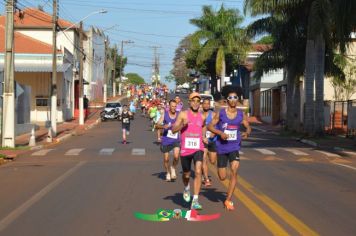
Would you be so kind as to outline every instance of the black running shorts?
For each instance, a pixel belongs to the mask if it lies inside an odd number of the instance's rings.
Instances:
[[[183,173],[190,172],[191,170],[191,163],[193,160],[195,165],[197,161],[203,161],[203,157],[204,153],[203,151],[198,151],[194,153],[194,154],[186,156],[181,156],[181,164],[183,172]]]
[[[240,151],[235,151],[233,152],[232,152],[224,154],[218,154],[217,159],[217,164],[218,168],[226,168],[229,161],[231,164],[231,162],[236,161],[240,161],[239,152]]]
[[[162,153],[168,153],[174,149],[175,148],[180,148],[180,142],[175,142],[175,143],[168,145],[162,145],[161,144],[160,149]]]

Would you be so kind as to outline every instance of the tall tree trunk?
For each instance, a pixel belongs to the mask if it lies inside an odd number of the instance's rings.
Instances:
[[[315,120],[314,133],[318,135],[323,135],[325,126],[324,115],[324,87],[325,53],[325,40],[322,35],[323,34],[319,34],[316,39],[315,50],[316,50],[315,73]]]
[[[225,57],[223,57],[222,60],[222,66],[220,76],[221,77],[220,80],[220,92],[221,92],[223,87],[225,86],[225,82],[226,68],[226,64]]]
[[[294,109],[293,113],[294,117],[293,122],[293,130],[297,131],[295,132],[299,132],[301,131],[300,127],[301,119],[301,102],[300,85],[299,78],[297,77],[295,77],[294,82],[293,102],[293,109]]]
[[[304,130],[308,135],[313,136],[314,134],[314,119],[315,121],[314,113],[315,115],[314,108],[314,89],[315,67],[315,49],[314,40],[307,39],[306,52],[306,60],[305,83],[305,93],[304,116]]]
[[[288,66],[290,67],[287,67],[287,94],[286,98],[287,112],[287,129],[291,131],[293,131],[293,116],[294,112],[293,103],[293,95],[295,83],[294,82],[294,78],[293,74],[294,74],[292,66]]]

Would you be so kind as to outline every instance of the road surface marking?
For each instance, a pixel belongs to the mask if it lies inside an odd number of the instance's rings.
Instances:
[[[239,176],[240,185],[250,192],[251,193],[265,204],[272,210],[283,220],[293,228],[301,235],[309,235],[307,236],[319,235],[300,220],[289,212],[276,202],[258,190],[253,186],[250,184],[245,180]]]
[[[303,157],[301,158],[300,158],[296,161],[299,162],[313,162],[313,159],[311,158]]]
[[[80,152],[84,150],[83,148],[79,148],[77,149],[71,149],[64,154],[67,156],[76,156],[80,154]]]
[[[356,152],[347,151],[343,151],[343,153],[350,155],[356,155]]]
[[[333,163],[336,165],[348,168],[356,171],[356,168],[351,166],[337,163]]]
[[[145,149],[134,148],[133,150],[132,148],[132,155],[137,156],[142,156],[146,155]]]
[[[104,148],[100,150],[99,155],[112,155],[115,150],[114,148]]]
[[[32,153],[32,156],[44,156],[48,154],[50,152],[54,150],[55,149],[45,149]]]
[[[268,156],[266,157],[262,160],[267,161],[280,161],[283,159],[279,158],[278,158],[274,156]]]
[[[253,150],[255,150],[261,153],[261,154],[268,155],[276,155],[276,153],[267,149],[256,148]]]
[[[296,149],[286,148],[282,149],[288,152],[295,154],[293,155],[302,156],[306,156],[310,155],[306,153]]]
[[[315,150],[315,151],[323,154],[329,157],[336,157],[340,158],[341,156],[337,154],[329,152],[319,150]]]
[[[252,129],[256,129],[255,130],[263,132],[267,132],[268,131],[260,128],[254,127],[252,127]]]
[[[289,235],[287,231],[286,231],[274,220],[260,207],[252,200],[239,189],[239,190],[235,189],[234,194],[235,197],[239,199],[262,224],[270,231],[272,235]],[[218,176],[216,170],[217,169],[210,164],[209,165],[210,169],[214,174],[217,178]],[[226,181],[222,181],[222,183],[227,189],[229,185],[229,180],[224,180]]]
[[[14,210],[4,218],[0,221],[0,232],[2,231],[9,225],[18,218],[24,213],[33,205],[37,202],[61,183],[67,178],[70,176],[82,166],[87,162],[83,161],[81,162],[80,162],[55,180],[41,190],[20,206]]]

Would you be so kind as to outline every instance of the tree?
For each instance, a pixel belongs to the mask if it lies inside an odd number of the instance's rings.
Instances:
[[[127,57],[123,57],[123,69],[121,72],[121,56],[118,52],[118,49],[114,47],[109,49],[111,50],[111,52],[110,54],[112,58],[111,58],[114,62],[115,56],[116,53],[116,57],[115,74],[115,78],[119,78],[120,76],[120,72],[124,73],[125,66],[127,65]]]
[[[197,52],[196,63],[198,65],[203,65],[208,61],[212,62],[212,56],[214,56],[215,68],[215,75],[219,74],[221,79],[221,86],[223,86],[227,67],[227,55],[231,53],[233,59],[241,63],[242,63],[245,57],[249,44],[249,40],[246,36],[244,29],[240,27],[241,23],[243,22],[243,18],[237,9],[227,9],[222,5],[220,9],[216,13],[211,6],[203,6],[203,15],[198,18],[191,19],[189,22],[199,28],[192,36],[192,40],[201,45],[201,46]],[[228,63],[230,63],[230,59]]]
[[[356,4],[354,0],[286,0],[282,1],[274,0],[245,0],[245,8],[252,9],[252,14],[272,14],[279,12],[295,13],[295,10],[299,8],[299,12],[305,15],[304,19],[296,18],[301,22],[307,20],[305,26],[307,34],[307,41],[305,49],[305,106],[304,127],[306,132],[310,135],[323,134],[324,126],[324,114],[323,110],[324,88],[324,75],[328,73],[328,69],[332,72],[336,72],[335,67],[331,64],[332,58],[329,53],[333,49],[338,47],[342,53],[345,52],[347,43],[350,42],[351,33],[354,29],[356,25]],[[324,67],[329,64],[329,68]],[[314,81],[315,83],[315,92],[314,89]]]
[[[128,77],[127,83],[133,84],[136,85],[144,84],[145,82],[144,78],[143,78],[139,75],[136,73],[129,73],[127,74],[126,75],[127,79]]]
[[[345,74],[345,78],[342,78],[338,76],[332,77],[331,82],[334,88],[334,99],[337,101],[345,101],[350,100],[352,96],[356,93],[356,59],[348,58],[344,56],[340,55],[335,59],[336,63]]]
[[[265,36],[260,39],[255,43],[259,44],[273,44],[275,40],[273,37],[274,36],[268,35],[266,36]]]
[[[188,36],[181,40],[178,47],[175,52],[175,56],[173,62],[174,67],[171,71],[171,73],[174,77],[177,85],[183,84],[190,81],[189,75],[190,71],[187,67],[186,60],[187,51],[191,48],[191,40],[189,34]]]

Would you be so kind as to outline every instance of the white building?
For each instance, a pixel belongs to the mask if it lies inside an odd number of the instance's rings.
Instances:
[[[105,44],[106,38],[103,32],[97,28],[91,27],[86,33],[86,39],[83,43],[84,51],[86,55],[84,63],[83,72],[83,77],[86,82],[84,86],[84,94],[87,95],[88,99],[94,101],[103,101],[104,84],[105,74]]]
[[[42,124],[50,119],[50,92],[52,68],[52,46],[17,32],[14,34],[15,54],[15,71],[16,93],[16,134],[29,132],[31,124]],[[72,98],[73,76],[73,57],[68,50],[58,51],[57,58],[57,121],[61,122],[72,119],[73,115],[72,112],[73,102]],[[3,80],[5,33],[4,26],[0,25],[0,78]]]

